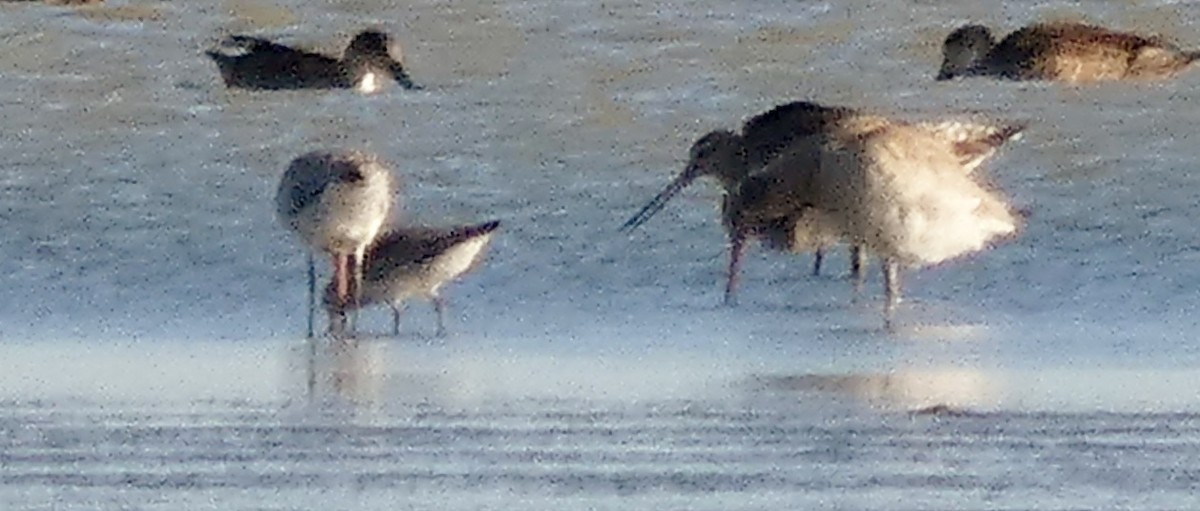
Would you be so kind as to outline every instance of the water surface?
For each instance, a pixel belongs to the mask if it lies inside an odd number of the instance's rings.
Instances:
[[[1197,73],[1172,82],[1074,87],[984,81],[933,83],[944,33],[969,20],[1008,30],[1034,20],[1072,18],[1161,34],[1200,47],[1200,12],[1181,2],[943,2],[791,1],[651,3],[637,2],[255,2],[121,2],[86,10],[0,4],[0,110],[3,114],[0,267],[0,500],[10,509],[631,509],[1189,508],[1197,489],[1197,246],[1195,236]],[[857,300],[845,279],[845,256],[835,253],[826,277],[808,277],[809,258],[752,250],[738,308],[719,308],[725,259],[714,184],[698,184],[631,236],[616,228],[683,167],[689,145],[708,130],[734,127],[753,114],[797,98],[862,107],[916,119],[967,111],[1032,125],[1023,140],[1006,148],[987,168],[1017,206],[1033,213],[1019,236],[989,251],[910,275],[896,333],[881,331],[878,277]],[[399,339],[376,337],[391,325],[384,310],[363,316],[369,335],[355,347],[303,341],[305,253],[274,220],[271,197],[286,162],[307,150],[333,146],[365,147],[392,162],[404,181],[404,217],[438,225],[499,217],[504,227],[483,268],[449,290],[452,338],[432,340],[433,315],[424,303],[410,307]],[[227,91],[201,52],[227,32],[248,31],[336,53],[353,31],[379,24],[403,41],[412,74],[427,90],[362,97],[346,92],[261,94]]]

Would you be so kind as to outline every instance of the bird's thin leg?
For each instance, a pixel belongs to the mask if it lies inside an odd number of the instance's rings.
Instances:
[[[308,305],[307,328],[307,338],[311,339],[315,337],[315,288],[316,284],[315,261],[312,252],[308,253],[308,268],[307,272],[308,284]]]
[[[899,264],[896,260],[889,258],[884,261],[884,270],[885,292],[886,301],[884,312],[885,328],[889,330],[893,330],[893,321],[896,308],[901,299],[900,292],[901,285]]]
[[[354,277],[353,296],[353,304],[354,310],[351,322],[353,330],[356,331],[359,317],[359,313],[362,305],[361,301],[364,276],[363,262],[364,264],[366,246],[358,249],[355,254],[353,270]]]
[[[393,336],[398,337],[400,332],[400,320],[401,312],[400,308],[398,304],[392,303],[390,305],[393,315]]]
[[[333,256],[335,292],[336,296],[341,303],[345,304],[349,304],[350,285],[348,275],[349,267],[348,269],[349,258],[339,254]]]
[[[437,337],[446,337],[447,333],[444,321],[446,303],[445,299],[439,296],[433,296],[432,301],[437,317]]]
[[[814,262],[812,272],[813,277],[819,276],[825,253],[825,248],[822,246],[817,248],[814,254]]]
[[[334,279],[337,304],[336,312],[331,315],[330,333],[337,337],[345,335],[347,330],[345,308],[351,303],[350,298],[350,280],[348,275],[350,259],[348,255],[337,254],[333,256],[335,272]]]
[[[739,230],[734,232],[730,245],[730,257],[729,261],[727,285],[725,291],[724,302],[726,306],[731,306],[736,305],[736,290],[738,285],[741,261],[744,252],[745,244],[745,233]]]
[[[851,276],[854,281],[855,294],[861,294],[865,283],[867,262],[865,249],[860,244],[853,244],[851,247]]]
[[[328,323],[327,333],[334,338],[340,340],[344,338],[347,328],[346,314],[345,307],[340,305],[332,306],[327,309]]]
[[[307,398],[310,403],[314,401],[317,396],[317,355],[318,357],[316,339],[311,335],[306,341],[308,350],[307,354],[306,375],[306,380]]]

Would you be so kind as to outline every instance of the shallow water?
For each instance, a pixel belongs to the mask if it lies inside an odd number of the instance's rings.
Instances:
[[[1,208],[0,369],[0,500],[13,509],[688,508],[1194,508],[1198,365],[1195,217],[1197,73],[1166,83],[1071,87],[974,81],[934,83],[940,40],[953,26],[971,19],[1007,30],[1036,19],[1074,18],[1157,33],[1200,47],[1200,12],[1181,1],[1005,3],[760,1],[659,4],[639,2],[284,2],[116,2],[97,10],[0,3],[0,102]],[[1028,132],[986,167],[1001,188],[1032,216],[1019,236],[989,251],[910,275],[896,334],[880,330],[879,278],[855,301],[838,252],[826,277],[808,277],[809,258],[751,251],[738,308],[718,308],[725,257],[713,184],[698,184],[631,236],[616,229],[678,171],[696,137],[795,98],[850,105],[916,118],[966,111],[1032,123]],[[366,147],[392,162],[404,180],[406,218],[435,225],[499,217],[504,225],[483,268],[449,289],[451,339],[430,339],[434,318],[425,303],[411,306],[399,339],[365,339],[357,346],[304,343],[304,252],[273,219],[271,196],[286,162],[303,151],[326,146]],[[253,31],[334,52],[357,27],[379,23],[399,36],[422,92],[258,94],[226,91],[201,52],[227,31]],[[363,316],[372,333],[390,327],[385,312]]]

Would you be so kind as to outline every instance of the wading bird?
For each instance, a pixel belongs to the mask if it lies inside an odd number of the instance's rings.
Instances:
[[[992,125],[957,122],[909,123],[863,115],[844,121],[837,130],[830,130],[799,141],[762,171],[749,178],[730,199],[730,209],[741,212],[730,219],[733,236],[730,273],[735,275],[743,240],[754,232],[755,226],[804,215],[809,211],[819,212],[822,220],[853,244],[862,246],[882,258],[886,298],[884,313],[886,327],[891,328],[900,293],[900,271],[902,267],[921,268],[986,248],[990,243],[1017,230],[1019,221],[1001,195],[988,188],[975,170],[1002,145],[1022,133],[1023,125]]]
[[[332,323],[348,311],[378,303],[387,303],[393,311],[393,334],[398,336],[402,302],[414,296],[431,301],[437,314],[437,336],[446,336],[445,317],[446,300],[439,294],[442,286],[460,277],[480,264],[483,254],[500,223],[494,220],[482,224],[458,226],[449,228],[397,228],[381,236],[369,247],[365,258],[362,291],[357,302],[346,300],[346,296],[338,295],[333,282],[327,287],[324,302]]]
[[[845,119],[859,115],[853,108],[829,107],[810,102],[800,101],[782,105],[752,118],[745,123],[740,134],[722,130],[710,132],[696,141],[689,151],[689,162],[682,173],[622,226],[622,231],[631,231],[647,221],[664,207],[668,201],[698,178],[708,176],[716,178],[725,193],[722,209],[723,222],[732,239],[730,219],[742,215],[729,201],[744,181],[770,163],[798,140],[833,129]],[[819,274],[825,248],[840,241],[841,236],[815,213],[803,217],[778,219],[757,225],[743,234],[761,239],[771,248],[796,253],[815,252],[813,275]],[[852,251],[851,273],[858,280],[865,255],[855,246]],[[730,273],[725,300],[732,304],[736,273]],[[736,272],[737,265],[730,265],[731,272]]]
[[[376,238],[389,216],[396,198],[397,180],[376,156],[357,151],[337,150],[333,151],[315,151],[301,155],[292,161],[281,178],[275,199],[277,216],[280,222],[299,237],[310,249],[308,260],[308,281],[309,289],[308,336],[314,335],[315,286],[314,250],[332,256],[334,273],[331,285],[342,304],[355,302],[361,288],[363,259],[367,248]],[[345,324],[330,324],[330,332],[339,335],[344,333]]]

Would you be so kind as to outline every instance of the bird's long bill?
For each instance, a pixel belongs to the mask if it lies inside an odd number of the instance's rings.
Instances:
[[[653,216],[665,207],[666,203],[694,180],[694,174],[693,169],[689,168],[674,180],[645,206],[636,214],[623,224],[620,230],[623,232],[629,232],[646,222]]]
[[[424,88],[413,81],[400,62],[393,61],[391,64],[391,72],[396,82],[402,87],[409,90],[420,90]]]

